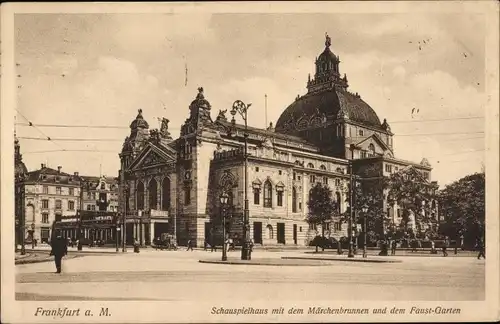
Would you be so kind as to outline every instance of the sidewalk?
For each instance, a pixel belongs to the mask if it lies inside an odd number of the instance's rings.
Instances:
[[[24,256],[19,253],[15,253],[15,265],[26,264],[38,263],[45,262],[50,262],[54,260],[54,257],[46,253],[27,252]],[[78,255],[68,255],[63,258],[66,259],[72,259],[77,257],[81,257]]]

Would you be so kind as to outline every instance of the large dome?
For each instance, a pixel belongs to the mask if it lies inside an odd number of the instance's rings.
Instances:
[[[371,127],[382,128],[381,123],[379,118],[373,109],[357,95],[341,89],[333,88],[324,91],[313,93],[309,93],[304,96],[297,98],[297,100],[286,108],[279,118],[276,125],[276,132],[290,133],[296,130],[307,128],[307,124],[314,123],[315,118],[319,118],[336,119],[341,110],[349,120]]]

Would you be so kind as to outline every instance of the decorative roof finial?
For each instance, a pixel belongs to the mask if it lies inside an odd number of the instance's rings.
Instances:
[[[331,39],[328,35],[326,31],[325,33],[325,39],[326,37],[325,43],[325,47],[329,48],[331,45]]]
[[[142,109],[138,109],[138,118],[139,116],[142,117]]]
[[[197,96],[197,99],[204,99],[204,92],[203,94],[204,90],[203,87],[199,87],[198,90],[199,92]]]

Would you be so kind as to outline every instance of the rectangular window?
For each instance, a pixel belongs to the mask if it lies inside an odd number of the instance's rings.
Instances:
[[[42,223],[49,223],[49,214],[47,213],[42,213]]]
[[[367,152],[365,151],[361,151],[361,158],[367,158]]]
[[[299,176],[296,178],[300,181],[301,180],[301,176]]]
[[[299,202],[299,210],[302,210],[302,204],[303,203]]]
[[[90,211],[91,209],[91,205],[87,205],[87,210]]]
[[[260,190],[258,189],[254,189],[254,203],[255,205],[259,205],[260,203]]]
[[[259,167],[255,167],[255,171],[258,172],[259,172]]]
[[[400,218],[402,217],[402,210],[401,209],[397,209],[397,217]]]
[[[316,175],[310,175],[310,183],[314,183],[316,181],[315,176]]]
[[[191,188],[185,188],[184,191],[184,203],[185,205],[189,205],[191,202]]]
[[[279,171],[279,175],[282,175],[282,171],[280,169]]]
[[[75,205],[74,201],[69,201],[68,204],[68,210],[69,210],[73,211],[75,207]]]
[[[43,194],[48,194],[48,186],[43,186]]]
[[[297,173],[293,172],[293,180],[296,180],[296,174]]]
[[[386,164],[385,167],[385,171],[391,173],[392,171],[392,165]]]
[[[61,195],[61,187],[56,187],[56,193],[57,195]]]
[[[74,188],[69,188],[69,194],[70,196],[74,196]]]
[[[328,177],[323,177],[323,184],[326,185],[328,184]]]
[[[95,205],[91,205],[91,210],[94,211],[96,210],[96,206]]]
[[[340,185],[340,179],[335,179],[335,184],[338,188]]]
[[[92,196],[91,198],[91,193],[89,192],[87,192],[87,199],[90,200],[91,200]]]
[[[341,222],[335,222],[334,225],[334,230],[337,231],[341,231],[342,229]]]
[[[42,200],[42,208],[47,209],[49,208],[49,201],[47,200]]]
[[[364,136],[364,130],[360,129],[359,132],[359,136]]]
[[[283,206],[283,191],[278,191],[277,194],[277,206]]]
[[[61,209],[62,207],[62,201],[60,200],[55,200],[55,209]]]

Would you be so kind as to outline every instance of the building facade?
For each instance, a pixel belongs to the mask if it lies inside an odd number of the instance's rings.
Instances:
[[[35,239],[39,242],[47,242],[50,240],[52,227],[53,223],[66,216],[75,216],[80,202],[80,180],[77,175],[73,175],[63,172],[60,165],[57,170],[48,167],[43,163],[40,169],[26,173],[22,180],[16,182],[20,211],[24,217],[25,235]]]
[[[247,177],[251,237],[256,244],[270,245],[277,244],[306,245],[321,230],[310,226],[306,223],[308,192],[316,182],[322,182],[332,189],[333,197],[338,203],[340,213],[344,213],[348,206],[350,164],[354,173],[365,173],[366,169],[375,170],[371,177],[391,174],[399,169],[411,168],[423,176],[426,182],[431,182],[431,167],[425,159],[419,164],[394,158],[393,134],[386,119],[381,122],[374,110],[356,93],[349,92],[347,76],[341,76],[339,68],[340,58],[330,51],[331,42],[327,35],[324,50],[316,60],[316,71],[313,78],[308,77],[306,94],[298,97],[284,111],[273,128],[272,123],[266,130],[250,127],[226,117],[227,110],[220,110],[216,118],[212,120],[210,103],[205,97],[204,89],[200,87],[196,97],[189,106],[189,115],[181,127],[180,136],[174,140],[168,130],[168,120],[164,118],[161,130],[150,130],[141,110],[130,126],[131,132],[125,140],[121,154],[120,187],[120,210],[127,211],[128,232],[147,245],[145,239],[160,232],[153,228],[153,223],[169,224],[160,229],[175,234],[181,245],[192,239],[200,245],[221,233],[221,223],[219,197],[222,192],[229,194],[229,233],[237,240],[242,237],[245,173]],[[334,219],[327,229],[329,235],[339,238],[346,235],[347,226],[339,219]],[[384,209],[397,221],[398,206],[384,203]],[[243,149],[246,138],[248,145],[248,164],[245,170]]]

